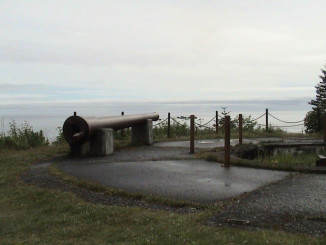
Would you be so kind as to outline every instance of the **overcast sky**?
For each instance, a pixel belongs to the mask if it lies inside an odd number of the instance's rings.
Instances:
[[[49,101],[108,100],[130,101],[209,100],[234,100],[308,98],[314,96],[314,87],[319,81],[320,70],[326,64],[326,0],[259,0],[191,1],[179,0],[118,1],[70,0],[32,1],[0,0],[0,103],[4,104]]]

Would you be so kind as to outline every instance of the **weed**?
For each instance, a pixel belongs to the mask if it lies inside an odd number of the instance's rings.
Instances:
[[[9,125],[9,130],[7,134],[5,133],[1,133],[0,136],[0,144],[1,148],[23,149],[27,149],[33,147],[48,145],[49,145],[49,143],[48,139],[46,139],[42,130],[35,132],[31,126],[25,121],[24,123],[19,126],[17,126],[16,122],[13,120]]]

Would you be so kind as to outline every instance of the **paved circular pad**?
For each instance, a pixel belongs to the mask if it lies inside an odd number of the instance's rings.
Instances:
[[[237,167],[225,168],[218,163],[209,162],[202,160],[180,160],[158,161],[117,162],[98,162],[98,164],[95,159],[93,163],[75,163],[70,161],[59,164],[58,167],[63,171],[74,176],[97,182],[102,185],[134,193],[151,194],[157,196],[162,196],[167,198],[204,203],[212,202],[229,198],[234,197],[245,192],[249,192],[275,181],[285,178],[289,173],[277,171]]]

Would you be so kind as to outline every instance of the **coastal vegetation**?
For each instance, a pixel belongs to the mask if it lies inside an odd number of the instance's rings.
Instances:
[[[320,132],[324,129],[325,125],[326,105],[326,65],[325,68],[321,70],[322,74],[322,75],[319,76],[321,80],[315,87],[316,91],[316,97],[309,102],[308,103],[312,106],[312,110],[307,113],[305,117],[304,124],[306,133],[311,133]]]
[[[22,149],[26,149],[34,147],[43,146],[49,145],[49,141],[44,135],[43,131],[41,130],[37,132],[35,132],[31,126],[25,121],[21,126],[17,125],[15,121],[12,121],[9,125],[9,131],[5,133],[5,132],[0,133],[0,148]]]

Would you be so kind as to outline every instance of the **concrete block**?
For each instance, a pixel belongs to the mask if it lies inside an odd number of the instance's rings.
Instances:
[[[137,145],[152,145],[153,143],[153,124],[151,119],[148,119],[143,123],[133,126],[131,132],[131,138],[132,144]]]
[[[90,141],[87,141],[82,144],[78,145],[70,145],[70,154],[74,156],[82,156],[89,155],[91,151],[90,146]]]
[[[98,130],[96,134],[92,137],[90,145],[90,153],[91,155],[100,156],[106,156],[114,153],[114,138],[113,129],[104,128],[102,129]]]

